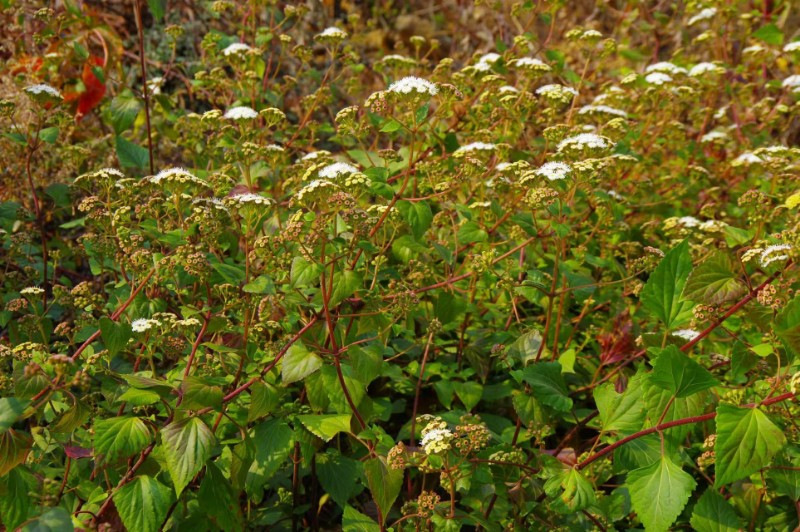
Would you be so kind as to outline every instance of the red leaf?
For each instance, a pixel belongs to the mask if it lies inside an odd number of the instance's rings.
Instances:
[[[103,66],[103,59],[99,57],[93,56],[83,65],[82,80],[86,89],[85,92],[81,93],[78,99],[78,105],[76,113],[76,120],[80,120],[87,114],[100,104],[106,92],[106,85],[98,79],[92,70],[92,66]]]
[[[75,446],[65,446],[64,448],[67,456],[74,459],[86,458],[92,456],[92,449],[79,447]]]

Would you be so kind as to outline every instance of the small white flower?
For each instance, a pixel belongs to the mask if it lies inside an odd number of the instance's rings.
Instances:
[[[543,95],[547,96],[554,95],[560,95],[565,93],[575,96],[579,93],[573,88],[557,84],[549,84],[538,88],[535,92],[538,95]]]
[[[699,227],[701,231],[714,233],[723,231],[728,224],[722,221],[714,220],[708,220],[701,223]]]
[[[491,53],[484,54],[479,60],[478,62],[481,63],[486,63],[493,64],[498,61],[501,57],[499,54],[491,52]]]
[[[342,175],[356,173],[360,171],[356,167],[347,163],[337,162],[326,166],[319,171],[319,177],[327,179],[334,179]]]
[[[761,52],[765,50],[761,45],[756,44],[745,48],[742,50],[743,54],[756,54]]]
[[[275,144],[270,144],[264,147],[264,149],[269,152],[284,152],[285,150],[282,146]]]
[[[775,255],[776,252],[791,250],[791,246],[786,244],[781,244],[779,245],[770,245],[761,252],[760,257],[760,263],[762,267],[766,267],[773,262],[786,260],[789,258],[787,254]]]
[[[419,77],[409,76],[394,82],[389,86],[388,91],[391,92],[401,94],[409,94],[413,92],[423,95],[428,95],[432,96],[438,94],[438,87],[433,83]]]
[[[478,142],[475,142],[459,147],[454,153],[455,156],[461,156],[469,152],[476,151],[492,151],[496,149],[496,145],[491,143]]]
[[[222,54],[227,57],[234,55],[245,54],[251,51],[252,49],[249,45],[242,43],[237,43],[229,44],[224,50],[223,48]]]
[[[698,227],[702,224],[696,217],[690,216],[685,216],[678,218],[677,222],[684,227],[689,228],[693,228]]]
[[[572,168],[568,164],[561,162],[547,162],[533,172],[535,174],[539,176],[544,177],[551,181],[564,179],[572,172]]]
[[[568,149],[582,149],[586,148],[595,149],[604,149],[612,147],[612,144],[608,138],[592,133],[582,133],[562,140],[557,147],[557,151],[561,152]]]
[[[300,160],[303,161],[313,160],[320,157],[329,156],[332,154],[326,150],[320,150],[318,151],[310,152],[303,156]]]
[[[741,166],[749,166],[753,164],[761,164],[765,161],[762,158],[756,155],[751,152],[745,152],[740,155],[732,161],[732,166],[736,167]]]
[[[784,46],[783,51],[788,53],[789,52],[795,52],[800,51],[800,41],[796,41],[788,43]]]
[[[338,44],[349,36],[347,32],[337,27],[331,27],[327,28],[320,33],[314,36],[315,40],[322,43],[334,44]]]
[[[431,454],[449,449],[450,447],[449,441],[452,439],[453,435],[451,431],[447,429],[432,429],[425,434],[420,442],[420,444],[427,454]]]
[[[515,87],[509,85],[505,85],[498,88],[498,92],[503,94],[510,93],[519,93],[519,90]]]
[[[687,70],[672,63],[671,62],[663,61],[648,66],[645,70],[646,73],[652,73],[656,72],[665,73],[673,75],[683,74],[687,74]]]
[[[240,120],[245,119],[249,120],[254,119],[258,117],[258,113],[253,109],[249,107],[245,106],[236,106],[228,109],[224,115],[224,118],[232,120]]]
[[[796,92],[800,91],[800,75],[793,75],[784,79],[782,83],[782,87],[787,88],[791,88],[792,92]]]
[[[246,205],[248,204],[264,206],[269,206],[275,203],[272,199],[253,193],[247,192],[248,193],[239,194],[235,196],[231,197],[231,200],[241,205]]]
[[[186,169],[178,167],[175,167],[163,170],[154,176],[151,176],[149,179],[152,183],[157,184],[161,183],[162,181],[184,183],[191,183],[199,185],[206,185],[205,181],[202,180],[192,174]]]
[[[673,331],[671,334],[678,337],[688,341],[691,341],[698,337],[700,333],[698,331],[691,329],[680,329],[682,330]]]
[[[702,10],[698,13],[689,19],[688,25],[691,26],[701,21],[710,19],[714,17],[717,13],[717,9],[712,7],[713,8],[706,8]]]
[[[324,179],[319,179],[310,182],[296,193],[294,200],[298,202],[303,202],[310,199],[312,201],[316,199],[318,195],[323,194],[323,189],[334,189],[338,190],[339,188],[336,184],[331,181]]]
[[[545,72],[549,72],[553,69],[541,60],[535,58],[521,57],[510,62],[511,65],[517,68],[524,70],[543,73]]]
[[[600,39],[604,36],[602,33],[594,29],[590,29],[583,32],[579,39],[585,40]]]
[[[113,168],[103,168],[99,170],[98,169],[97,173],[106,177],[113,177],[119,179],[125,178],[125,176],[120,170]]]
[[[689,76],[694,77],[699,77],[708,74],[721,74],[725,72],[724,68],[713,63],[707,62],[701,62],[694,66],[689,70]]]
[[[59,91],[55,88],[50,85],[46,84],[36,84],[24,88],[24,91],[29,94],[36,96],[44,94],[53,98],[62,99],[63,97]]]
[[[154,327],[160,326],[162,324],[158,320],[141,318],[135,320],[131,323],[131,327],[134,332],[138,333],[145,332],[150,329]]]
[[[27,295],[36,296],[40,295],[44,293],[44,289],[41,288],[36,286],[31,286],[29,287],[23,288],[20,292],[21,295]]]
[[[197,318],[191,317],[189,318],[175,321],[174,324],[175,327],[193,327],[200,326],[201,322]]]
[[[728,138],[728,134],[723,131],[715,130],[706,134],[701,137],[701,143],[709,143],[718,140],[724,140]]]
[[[673,78],[667,74],[662,72],[654,72],[649,74],[645,78],[645,82],[655,85],[660,86],[666,83],[669,83],[673,81]]]
[[[628,114],[625,111],[618,109],[605,105],[593,105],[595,104],[583,106],[580,110],[579,108],[578,114],[604,114],[611,115],[623,118],[627,118]]]

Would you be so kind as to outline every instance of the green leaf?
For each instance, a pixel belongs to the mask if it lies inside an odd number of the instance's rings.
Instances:
[[[641,382],[644,375],[640,373],[633,377],[628,384],[627,388],[623,394],[617,394],[612,383],[605,383],[595,388],[594,393],[594,398],[598,409],[601,426],[604,431],[615,431],[632,432],[638,430],[642,425],[644,419],[643,396]]]
[[[127,140],[121,136],[116,136],[116,151],[121,167],[125,168],[132,167],[143,169],[147,167],[149,163],[149,154],[148,150],[132,142]]]
[[[700,498],[694,508],[690,523],[694,530],[698,532],[736,532],[742,529],[743,525],[739,519],[733,507],[713,488],[708,488]]]
[[[381,132],[388,133],[394,132],[402,128],[404,126],[400,122],[394,119],[389,119],[382,127],[380,130]]]
[[[51,433],[70,433],[85,423],[92,413],[92,409],[81,400],[76,400],[74,406],[62,414],[58,421],[49,427]]]
[[[62,508],[57,507],[50,509],[40,516],[26,524],[21,530],[23,532],[72,532],[74,528],[70,514]]]
[[[419,240],[431,226],[433,219],[433,214],[428,203],[424,201],[414,202],[402,201],[398,201],[396,205],[397,209],[403,214],[412,231],[414,238]]]
[[[7,431],[0,435],[0,478],[19,464],[24,462],[32,446],[32,439],[28,433],[9,428]]]
[[[778,26],[773,23],[768,23],[758,29],[751,34],[752,37],[773,46],[779,46],[783,44],[784,39],[784,35],[778,27]]]
[[[5,526],[5,530],[16,530],[20,524],[26,521],[31,510],[31,500],[29,494],[29,488],[19,468],[14,468],[6,475],[0,477],[0,523]]]
[[[146,390],[130,387],[118,397],[116,398],[116,402],[123,402],[128,403],[134,406],[143,406],[158,403],[161,399],[161,395],[152,390]]]
[[[110,106],[111,122],[116,134],[119,135],[129,129],[134,123],[143,106],[141,102],[135,97],[131,91],[126,89],[120,94],[111,100]]]
[[[456,395],[462,403],[467,411],[472,411],[482,398],[483,392],[483,387],[480,383],[473,381],[469,381],[465,382],[454,382],[454,390]]]
[[[359,461],[343,456],[336,449],[330,449],[325,453],[316,455],[316,470],[320,484],[336,503],[343,508],[347,508],[347,502],[356,488],[357,480],[360,476],[361,465]]]
[[[105,455],[106,462],[111,462],[121,457],[127,457],[143,450],[151,441],[152,435],[147,425],[142,419],[135,417],[124,416],[95,421],[94,426],[94,453]]]
[[[284,356],[282,363],[282,379],[284,384],[290,384],[299,381],[320,369],[323,363],[322,358],[308,350],[302,342],[298,341],[289,348]]]
[[[653,364],[653,370],[649,377],[651,382],[658,387],[671,392],[678,398],[686,397],[720,384],[706,369],[683,353],[673,344],[660,351]]]
[[[5,398],[0,398],[0,434],[4,433],[7,430],[21,417],[25,409],[30,402],[26,400],[21,401],[13,397],[7,397]]]
[[[627,476],[627,483],[633,507],[642,523],[647,531],[666,531],[675,521],[682,511],[696,485],[695,481],[692,476],[685,472],[667,456],[662,456],[660,460],[649,466],[631,471]]]
[[[457,234],[458,242],[463,245],[480,242],[485,242],[488,238],[488,234],[477,222],[468,221],[459,227]]]
[[[708,305],[716,305],[737,299],[747,291],[746,286],[741,282],[733,271],[733,265],[729,256],[721,252],[717,252],[693,270],[689,276],[684,288],[683,294],[684,298]]]
[[[127,346],[128,341],[132,336],[132,330],[130,324],[118,323],[113,321],[107,317],[102,317],[99,323],[103,342],[108,350],[110,355],[114,356]]]
[[[43,129],[39,131],[39,137],[41,140],[50,144],[54,144],[58,138],[59,132],[59,127],[48,127]]]
[[[181,385],[183,397],[181,404],[181,408],[186,409],[198,410],[207,407],[211,407],[217,410],[221,409],[224,394],[220,386],[208,384],[203,379],[196,377],[187,377]]]
[[[161,430],[162,443],[169,473],[173,481],[177,495],[179,496],[188,483],[193,479],[202,468],[210,457],[215,443],[215,436],[200,417],[190,417],[171,423]]]
[[[792,300],[788,302],[775,318],[772,325],[773,330],[778,337],[789,351],[795,356],[800,356],[800,296],[795,296]]]
[[[523,378],[531,387],[532,393],[542,404],[550,406],[559,411],[566,412],[570,411],[573,404],[572,400],[569,396],[561,371],[561,365],[557,362],[550,362],[544,363],[540,362],[526,367],[523,371]]]
[[[299,256],[295,256],[292,262],[290,277],[292,286],[300,288],[307,286],[312,286],[318,283],[320,274],[322,271],[322,267],[315,263],[310,262]]]
[[[243,286],[242,290],[247,293],[260,294],[275,294],[275,289],[274,284],[271,278],[265,275],[260,275]]]
[[[213,462],[208,462],[204,477],[197,495],[200,506],[213,523],[221,530],[243,530],[242,515],[237,495],[233,490],[229,481]]]
[[[573,513],[584,509],[595,503],[595,497],[594,488],[590,482],[576,469],[572,468],[567,468],[560,472],[549,477],[545,483],[544,490],[550,497],[557,498],[559,503],[564,504],[560,508],[556,505],[556,510],[563,514]]]
[[[112,498],[123,523],[127,530],[139,532],[159,532],[162,523],[166,518],[170,507],[175,499],[173,491],[150,476],[139,476],[115,492]]]
[[[688,248],[688,240],[684,240],[667,253],[653,272],[641,292],[640,300],[643,306],[655,317],[664,323],[668,329],[685,322],[690,316],[691,304],[680,298],[692,267],[691,259]]]
[[[147,0],[148,6],[154,18],[159,22],[163,19],[166,12],[167,6],[167,0]]]
[[[381,527],[369,517],[359,512],[347,504],[344,508],[342,524],[342,530],[356,532],[381,532]]]
[[[361,288],[363,283],[363,279],[362,274],[351,270],[335,273],[333,279],[333,288],[330,296],[329,307],[335,307],[345,299],[353,295],[355,291]]]
[[[247,417],[248,423],[260,418],[270,413],[279,406],[279,396],[277,388],[272,384],[256,382],[251,388],[251,401]]]
[[[384,521],[388,515],[401,490],[404,474],[403,469],[395,469],[388,466],[383,457],[377,457],[364,462],[364,467],[369,488],[375,502],[381,511]]]
[[[786,438],[782,431],[762,412],[757,408],[742,408],[723,403],[718,406],[716,421],[717,433],[715,445],[716,463],[715,487],[719,487],[734,481],[744,478],[770,464],[770,460],[786,444]]]
[[[255,427],[253,431],[253,442],[255,446],[255,453],[246,477],[246,490],[248,494],[254,494],[276,473],[281,466],[287,464],[287,458],[293,447],[294,439],[293,431],[283,419],[272,419]]]
[[[350,433],[350,425],[351,415],[333,414],[326,414],[324,415],[303,415],[297,416],[297,419],[312,433],[325,441],[329,441],[337,434],[341,432]]]

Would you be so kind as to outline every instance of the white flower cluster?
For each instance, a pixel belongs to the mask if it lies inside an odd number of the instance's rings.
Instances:
[[[224,118],[231,120],[250,120],[254,119],[258,117],[258,113],[253,109],[249,107],[245,106],[237,106],[229,109],[224,113]]]
[[[502,86],[497,89],[499,93],[504,94],[514,94],[519,93],[519,89],[515,87],[508,85],[504,85],[506,86]]]
[[[31,286],[29,287],[23,288],[20,292],[21,295],[27,295],[36,296],[40,295],[44,293],[44,289],[41,288],[36,286]]]
[[[650,73],[659,72],[668,74],[672,75],[687,74],[687,69],[678,66],[673,63],[665,61],[655,63],[645,68],[645,73]]]
[[[499,54],[491,52],[483,55],[478,61],[475,65],[468,67],[480,72],[487,72],[491,71],[492,67],[501,57]]]
[[[592,133],[582,133],[562,140],[557,147],[558,152],[569,150],[596,149],[606,149],[612,147],[613,143],[608,138]]]
[[[796,93],[800,91],[800,75],[791,75],[783,80],[782,85],[783,88],[791,89],[791,91]]]
[[[339,187],[334,183],[325,179],[318,179],[311,182],[298,191],[294,199],[299,202],[312,201],[325,189],[339,189]]]
[[[224,50],[223,48],[222,54],[227,57],[235,55],[245,54],[251,51],[252,49],[249,45],[242,43],[237,43],[229,44]]]
[[[712,7],[710,8],[705,8],[695,15],[690,18],[687,25],[691,26],[699,22],[713,18],[717,13],[717,9]]]
[[[433,83],[419,77],[409,76],[394,82],[389,86],[388,91],[393,93],[402,94],[406,94],[416,93],[420,95],[426,95],[433,96],[438,93],[438,87]]]
[[[320,33],[315,36],[314,39],[323,42],[337,43],[347,38],[348,36],[347,32],[337,27],[332,26],[327,28]]]
[[[698,337],[700,333],[698,331],[691,329],[682,329],[670,333],[674,336],[678,337],[687,341],[691,341]]]
[[[790,257],[786,254],[775,255],[779,252],[791,250],[791,246],[787,244],[782,244],[778,245],[771,245],[765,248],[761,252],[759,261],[762,267],[766,267],[773,262],[786,260]]]
[[[728,134],[723,131],[715,130],[710,132],[703,135],[700,139],[702,143],[711,143],[715,141],[722,141],[728,139]]]
[[[800,51],[800,41],[794,41],[789,43],[788,43],[784,46],[783,51],[787,53]]]
[[[342,175],[350,174],[360,172],[355,166],[342,162],[337,162],[326,166],[318,172],[319,177],[327,179],[334,179]]]
[[[694,77],[700,77],[708,74],[715,75],[724,74],[726,70],[722,67],[713,63],[707,62],[701,62],[692,67],[689,71],[689,76]]]
[[[539,59],[535,58],[522,57],[511,61],[511,65],[521,70],[538,73],[544,73],[552,71],[551,67]]]
[[[236,203],[241,206],[251,204],[249,205],[270,206],[276,203],[272,199],[250,192],[236,195],[231,197],[230,201]]]
[[[305,161],[314,160],[318,158],[323,157],[330,156],[331,154],[329,151],[325,150],[316,151],[310,152],[305,155],[301,157],[300,161]]]
[[[58,99],[62,99],[63,97],[59,91],[55,88],[50,85],[46,84],[36,84],[24,88],[24,91],[29,94],[34,96],[45,95]]]
[[[735,159],[731,163],[733,167],[745,166],[749,166],[755,164],[763,164],[764,160],[760,157],[756,155],[751,152],[746,152],[741,154]]]
[[[163,170],[154,176],[148,177],[149,181],[155,184],[161,184],[162,182],[173,183],[189,183],[197,185],[206,186],[206,182],[190,173],[187,169],[177,167],[167,169]]]
[[[131,327],[133,332],[140,333],[145,332],[153,328],[161,325],[160,321],[153,319],[140,318],[135,320],[131,323]]]
[[[453,433],[449,430],[445,428],[436,428],[426,432],[420,442],[426,454],[434,454],[438,452],[447,451],[450,447],[450,441],[453,437]]]
[[[544,177],[551,181],[564,179],[572,172],[572,168],[568,164],[561,162],[546,162],[532,173],[538,176]]]
[[[418,64],[416,60],[412,58],[397,54],[390,54],[382,57],[380,61],[386,65],[392,67],[412,67]]]
[[[623,118],[627,118],[628,114],[623,110],[611,107],[607,105],[597,105],[594,104],[590,105],[586,105],[579,109],[578,114],[585,115],[593,115],[597,114],[602,115],[610,115]]]
[[[465,155],[470,152],[477,151],[493,151],[496,149],[496,145],[491,143],[478,142],[474,142],[460,147],[454,152],[454,156],[458,157]]]
[[[571,101],[573,97],[577,96],[578,92],[573,88],[557,84],[550,84],[539,87],[535,92],[536,94],[552,100],[555,100],[567,103]]]
[[[665,73],[661,72],[653,72],[645,76],[645,81],[650,84],[658,86],[664,85],[665,83],[669,83],[673,81],[673,78],[669,75]]]

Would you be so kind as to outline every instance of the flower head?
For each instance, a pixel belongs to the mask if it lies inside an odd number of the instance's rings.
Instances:
[[[249,107],[245,106],[236,106],[228,109],[224,115],[224,118],[232,120],[250,120],[254,119],[258,117],[258,113],[253,109]]]
[[[694,77],[699,77],[703,76],[707,74],[716,75],[725,73],[725,69],[722,67],[713,63],[707,62],[701,62],[692,67],[689,71],[689,76]]]
[[[533,171],[534,174],[542,177],[546,177],[549,181],[565,179],[572,171],[572,169],[568,164],[561,162],[548,162],[545,163],[537,169]]]
[[[710,8],[705,8],[695,15],[690,18],[687,25],[691,26],[701,21],[707,20],[713,18],[717,13],[717,9],[712,7]]]
[[[243,55],[253,50],[249,45],[242,43],[235,42],[229,45],[224,49],[222,50],[222,54],[227,57],[239,55]]]
[[[32,96],[44,96],[57,99],[63,99],[62,94],[56,89],[50,85],[46,84],[36,84],[24,88],[24,91],[28,94]]]
[[[628,114],[625,111],[605,105],[596,105],[595,104],[583,106],[578,112],[578,114],[585,115],[592,115],[596,114],[603,115],[609,115],[627,119]]]
[[[762,267],[766,267],[773,262],[786,260],[790,257],[786,254],[775,255],[777,253],[783,251],[788,251],[792,249],[790,245],[786,244],[782,244],[778,245],[770,245],[762,250],[759,261]]]
[[[413,93],[420,95],[435,96],[438,92],[438,87],[433,83],[419,77],[409,76],[394,82],[389,86],[388,91],[394,93],[407,95]]]
[[[800,75],[791,75],[783,80],[782,85],[783,88],[787,88],[792,90],[792,92],[800,92]]]
[[[687,341],[691,341],[698,337],[700,333],[698,331],[691,329],[680,329],[682,330],[673,331],[671,334]]]
[[[678,66],[673,63],[665,61],[655,63],[646,67],[645,72],[650,73],[659,72],[674,75],[683,74],[687,74],[687,69]]]
[[[186,169],[178,167],[175,167],[163,170],[154,176],[149,177],[149,181],[155,184],[168,183],[190,183],[192,184],[205,186],[208,184],[201,179],[195,176]]]
[[[240,194],[230,197],[230,201],[235,203],[240,206],[249,205],[270,206],[276,203],[272,199],[250,192],[245,192],[247,193]]]
[[[800,51],[800,41],[794,41],[789,43],[788,43],[784,46],[783,51],[788,53],[791,52],[796,52]]]
[[[335,44],[342,41],[348,37],[347,32],[337,27],[331,27],[327,28],[320,33],[315,36],[314,39],[320,42],[325,43],[330,43]]]
[[[427,455],[428,454],[433,454],[445,451],[451,448],[450,442],[453,438],[453,433],[449,430],[445,428],[433,428],[433,429],[425,431],[422,439],[420,443]]]
[[[334,179],[342,175],[356,173],[360,171],[357,168],[347,163],[337,162],[326,166],[319,171],[319,177],[327,179]]]
[[[645,81],[650,84],[660,86],[666,83],[669,83],[673,81],[673,78],[669,75],[665,73],[661,72],[653,72],[645,76]]]
[[[29,287],[23,288],[20,292],[21,295],[28,295],[35,296],[40,295],[44,293],[44,289],[41,288],[37,286],[31,286]]]
[[[558,144],[557,149],[558,152],[562,152],[570,150],[593,149],[606,149],[612,147],[613,143],[608,138],[592,133],[580,133],[580,134],[564,139]]]
[[[150,329],[161,325],[160,321],[154,319],[140,318],[135,320],[131,323],[131,327],[134,332],[138,333],[145,332]]]

